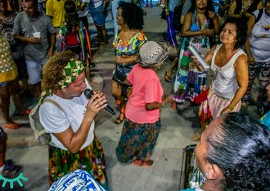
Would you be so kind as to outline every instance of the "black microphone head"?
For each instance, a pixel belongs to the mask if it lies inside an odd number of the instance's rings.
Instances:
[[[85,89],[84,92],[85,97],[88,99],[90,99],[93,95],[93,91],[90,89]]]

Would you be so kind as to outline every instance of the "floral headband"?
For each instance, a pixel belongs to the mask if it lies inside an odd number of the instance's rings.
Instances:
[[[58,82],[58,88],[61,89],[65,88],[66,87],[74,81],[84,70],[84,64],[83,62],[79,60],[75,60],[72,58],[67,64],[64,68],[63,71],[63,76],[66,77],[62,80]],[[44,90],[41,94],[39,102],[43,103],[44,98],[52,94],[53,89],[48,89],[50,90]]]
[[[84,65],[82,61],[76,60],[75,60],[72,58],[64,68],[63,72],[63,76],[65,76],[65,78],[61,81],[58,83],[58,87],[62,89],[66,87],[76,79],[84,70]]]

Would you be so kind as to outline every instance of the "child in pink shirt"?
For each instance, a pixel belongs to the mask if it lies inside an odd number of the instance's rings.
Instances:
[[[127,77],[125,83],[132,86],[132,92],[127,103],[125,113],[126,117],[119,143],[116,150],[117,159],[121,162],[130,162],[135,156],[136,158],[132,164],[139,166],[150,166],[154,163],[151,159],[151,155],[157,140],[159,133],[161,124],[160,123],[160,108],[172,100],[172,96],[166,96],[163,100],[163,89],[156,73],[156,70],[165,59],[167,58],[169,49],[167,44],[158,43],[153,41],[147,41],[140,49],[140,58]]]

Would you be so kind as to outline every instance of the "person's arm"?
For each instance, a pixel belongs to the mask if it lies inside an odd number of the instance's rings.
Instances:
[[[264,7],[263,0],[261,0],[258,5],[257,7],[257,11],[259,9],[263,9]]]
[[[46,15],[50,17],[52,20],[53,18],[53,14],[52,5],[53,1],[49,0],[46,2]]]
[[[107,8],[110,2],[110,0],[104,0],[103,2],[103,6],[102,13],[106,13],[107,12]]]
[[[22,0],[18,0],[18,11],[19,13],[22,12]]]
[[[182,36],[185,37],[189,37],[198,36],[202,35],[209,36],[213,35],[213,30],[207,29],[196,31],[190,31],[190,27],[192,23],[191,24],[192,20],[192,14],[190,11],[186,17],[185,17],[183,26],[182,31]]]
[[[216,35],[219,31],[219,23],[218,16],[214,13],[216,12],[211,11],[207,12],[209,13],[209,19],[210,17],[213,21],[213,24],[214,32]]]
[[[247,59],[245,55],[240,55],[237,59],[234,67],[235,67],[236,76],[239,88],[237,90],[233,98],[228,107],[224,109],[221,113],[225,113],[232,112],[233,108],[240,102],[243,97],[247,89],[248,85],[248,76],[249,76],[248,72],[248,68]]]
[[[133,85],[127,80],[127,78],[122,82],[125,84],[129,86]]]
[[[182,14],[180,19],[180,23],[183,24],[184,23],[184,19],[186,15],[187,15],[192,5],[192,4],[191,0],[186,0],[184,3],[182,10]]]
[[[71,152],[73,153],[77,153],[85,142],[87,138],[91,125],[94,120],[95,116],[97,115],[99,111],[103,109],[107,106],[105,97],[103,93],[98,93],[94,92],[94,94],[90,99],[87,105],[85,115],[81,124],[78,130],[79,131],[74,132],[70,126],[67,130],[66,130],[60,133],[53,133],[58,140]]]
[[[151,110],[159,109],[165,105],[169,103],[171,103],[172,99],[172,94],[167,96],[162,100],[162,101],[161,103],[155,102],[150,103],[146,103],[146,104],[145,106],[146,110],[150,111]]]
[[[52,19],[53,19],[54,11],[52,8],[53,6],[53,1],[52,0],[48,0],[48,2],[47,0],[45,5],[46,9],[46,15],[50,17]]]
[[[263,9],[264,8],[263,1],[261,0],[257,6],[256,10],[261,9]],[[250,18],[252,15],[252,13],[244,12],[244,16],[247,18]]]
[[[27,37],[15,34],[14,35],[14,39],[19,41],[27,43],[36,44],[40,43],[40,38],[32,37]]]
[[[13,38],[16,40],[27,43],[36,44],[40,43],[40,38],[32,37],[23,36],[22,33],[22,13],[21,13],[17,14],[17,15],[14,20],[13,29]]]
[[[54,32],[53,34],[49,34],[49,43],[50,45],[49,50],[47,56],[47,58],[51,58],[49,57],[53,56],[54,52],[54,50],[56,39],[56,35]]]
[[[169,11],[168,6],[169,0],[164,0],[165,10],[166,15],[168,18],[169,14]]]
[[[256,19],[254,15],[252,15],[249,20],[247,26],[248,26],[247,33],[247,37],[248,37],[246,41],[244,46],[245,48],[246,54],[247,52],[248,62],[250,64],[254,64],[255,62],[255,60],[252,54],[250,47],[249,39],[251,34],[251,32],[255,24],[255,21]]]
[[[87,2],[82,2],[80,6],[77,7],[82,11],[84,11],[85,8],[87,4]]]
[[[126,64],[133,63],[137,61],[139,57],[138,55],[132,55],[130,56],[115,56],[115,59],[116,63]]]
[[[207,64],[211,65],[211,63],[215,49],[216,49],[216,45],[211,48],[211,49],[204,58],[204,60],[205,60]],[[196,66],[199,71],[203,71],[205,70],[204,68],[196,58],[195,56],[192,56],[192,61],[191,63]]]
[[[15,17],[14,21],[13,30],[13,35],[14,39],[19,41],[27,43],[36,44],[40,43],[40,38],[32,37],[23,36],[21,33],[22,33],[22,26],[21,17],[21,13],[20,13]]]
[[[233,3],[232,1],[232,5],[231,3],[228,13],[229,18],[230,17],[236,18],[240,18],[243,16],[240,14],[234,14],[236,7],[237,5],[235,0]]]

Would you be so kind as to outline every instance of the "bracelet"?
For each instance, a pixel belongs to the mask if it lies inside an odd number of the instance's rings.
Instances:
[[[226,107],[232,111],[234,110],[234,107],[230,104]]]

